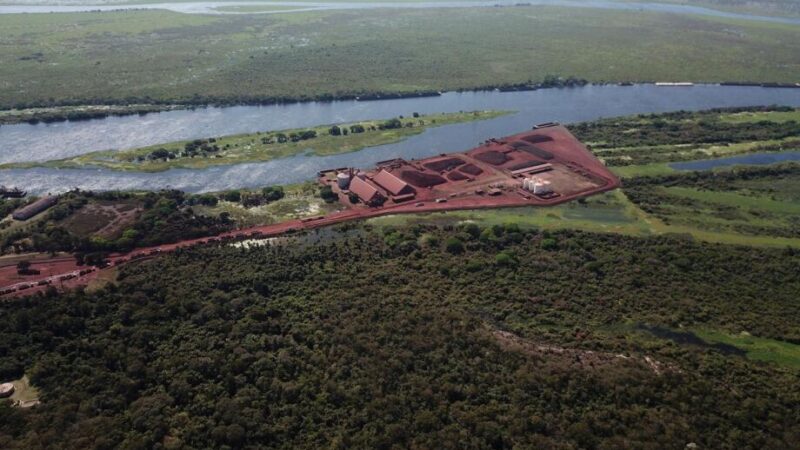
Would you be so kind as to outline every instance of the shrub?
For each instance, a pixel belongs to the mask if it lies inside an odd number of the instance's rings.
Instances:
[[[464,249],[463,242],[459,239],[455,237],[451,237],[446,240],[446,249],[448,253],[454,254],[458,254],[463,253]]]
[[[327,203],[332,203],[338,199],[338,195],[334,192],[330,186],[323,186],[320,190],[320,197]]]

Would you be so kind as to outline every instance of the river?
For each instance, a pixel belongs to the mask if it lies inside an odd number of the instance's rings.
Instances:
[[[409,115],[414,112],[431,113],[490,109],[518,111],[513,114],[489,120],[431,128],[402,142],[369,148],[356,152],[325,157],[301,155],[266,162],[214,167],[207,169],[176,169],[155,173],[120,172],[101,169],[17,169],[0,171],[0,184],[19,186],[33,193],[56,192],[76,187],[95,190],[176,188],[192,192],[200,192],[298,182],[313,178],[319,169],[345,166],[368,167],[379,161],[394,157],[419,158],[441,153],[469,149],[487,138],[514,134],[546,120],[567,123],[634,114],[725,107],[779,104],[800,107],[800,89],[789,89],[740,86],[699,85],[687,87],[591,85],[577,88],[545,89],[521,92],[453,92],[434,97],[371,101],[314,102],[284,105],[227,107],[165,112],[136,116],[113,117],[85,121],[30,125],[24,124],[0,127],[0,161],[40,161],[65,157],[102,149],[135,147],[172,141],[240,133],[312,126],[322,124]]]
[[[59,4],[56,0],[49,4],[34,4],[0,5],[0,14],[71,12],[108,11],[140,9],[160,9],[190,14],[277,14],[294,12],[328,10],[383,9],[454,8],[510,6],[522,5],[527,6],[551,6],[634,11],[644,11],[707,16],[800,25],[800,18],[757,15],[722,11],[703,7],[652,2],[640,2],[605,0],[493,0],[393,2],[370,1],[358,2],[272,1],[240,1],[180,2],[112,4]],[[273,10],[237,12],[219,9],[233,6],[275,6],[280,7]]]
[[[720,167],[725,167],[739,165],[767,165],[790,161],[800,161],[800,152],[793,151],[787,152],[769,152],[739,155],[730,157],[713,159],[690,161],[671,163],[670,167],[677,170],[708,170]]]

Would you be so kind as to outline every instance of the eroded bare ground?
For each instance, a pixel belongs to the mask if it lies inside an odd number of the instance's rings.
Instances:
[[[546,357],[557,357],[569,362],[573,367],[585,370],[598,368],[610,365],[628,365],[632,364],[647,368],[656,375],[662,375],[671,372],[681,372],[676,366],[661,362],[647,355],[636,355],[630,356],[605,352],[567,348],[554,345],[538,343],[525,339],[510,332],[489,328],[488,330],[494,339],[506,350],[520,352],[533,356]]]

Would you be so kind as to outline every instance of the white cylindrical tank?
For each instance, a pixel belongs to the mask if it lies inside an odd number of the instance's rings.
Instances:
[[[350,175],[347,173],[341,173],[337,174],[337,183],[339,188],[343,190],[345,190],[349,188],[350,180]]]
[[[4,384],[0,384],[0,398],[4,398],[9,397],[14,393],[15,389],[14,385],[11,383],[2,383]]]
[[[530,190],[530,180],[529,178],[525,178],[523,181],[523,189],[526,190]]]
[[[533,193],[536,194],[546,194],[551,192],[551,190],[549,186],[543,183],[539,182],[535,183],[534,184],[533,189]]]

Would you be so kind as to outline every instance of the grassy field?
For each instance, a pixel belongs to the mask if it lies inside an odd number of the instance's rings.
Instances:
[[[672,14],[547,7],[518,7],[514,8],[320,12],[267,15],[205,16],[153,11],[63,14],[0,15],[0,107],[76,103],[190,103],[264,101],[318,98],[386,92],[409,92],[481,87],[543,79],[547,75],[575,76],[593,81],[654,80],[797,82],[800,28],[794,26]]]
[[[240,5],[222,6],[214,8],[217,11],[223,12],[244,13],[251,13],[272,12],[292,10],[299,8],[296,6],[288,6],[272,5],[268,3],[257,3],[250,5]]]
[[[628,178],[636,176],[652,176],[669,174],[677,171],[669,166],[669,163],[653,163],[651,164],[623,166],[615,166],[611,167],[612,172],[621,178]]]
[[[605,336],[623,335],[631,342],[635,342],[640,348],[647,349],[652,351],[663,346],[665,341],[671,341],[681,347],[710,348],[716,347],[720,352],[719,344],[735,347],[743,352],[742,356],[752,360],[768,362],[794,370],[800,369],[800,346],[786,341],[754,336],[747,331],[741,331],[732,333],[723,329],[705,326],[673,327],[658,327],[654,332],[641,324],[630,322],[602,326],[598,327]],[[729,325],[736,330],[737,325]],[[730,351],[724,347],[721,351]],[[738,357],[731,354],[731,357]]]
[[[667,223],[655,216],[644,211],[628,199],[624,193],[619,190],[588,198],[582,202],[575,202],[548,208],[527,207],[519,208],[472,210],[441,213],[388,216],[371,219],[367,222],[377,226],[393,226],[411,223],[427,223],[450,224],[473,222],[483,226],[512,223],[516,224],[523,228],[534,228],[546,230],[575,229],[596,232],[618,233],[635,236],[642,236],[666,234],[715,243],[772,247],[800,247],[800,238],[794,237],[773,236],[766,234],[747,234],[727,229],[719,230],[719,223],[713,222],[706,216],[689,224],[679,221]],[[749,225],[753,222],[742,222]],[[684,214],[691,215],[691,211]]]
[[[796,17],[800,16],[800,4],[793,0],[660,0],[660,2],[703,7],[719,10],[739,13],[781,17]]]
[[[714,159],[747,154],[795,151],[800,148],[800,110],[786,107],[758,107],[754,108],[739,108],[697,112],[677,112],[661,114],[651,114],[605,119],[594,122],[574,124],[569,126],[572,132],[592,149],[593,153],[622,178],[666,175],[678,172],[669,165],[674,162]]]
[[[0,110],[0,125],[24,123],[54,122],[68,120],[84,120],[109,116],[120,116],[165,111],[180,108],[180,105],[135,105],[89,105],[52,107],[21,109]]]
[[[684,172],[663,176],[644,177],[628,179],[624,188],[626,195],[646,216],[651,217],[656,231],[688,233],[700,239],[743,244],[751,243],[796,246],[800,233],[800,198],[797,187],[800,183],[800,164],[785,163],[780,165],[744,167],[701,173]]]
[[[588,198],[582,202],[574,202],[549,208],[531,207],[457,211],[442,213],[402,215],[380,217],[369,220],[369,223],[380,226],[396,225],[408,223],[421,223],[432,222],[446,224],[473,222],[483,225],[493,225],[513,223],[525,228],[560,229],[568,228],[588,230],[615,232],[637,235],[646,235],[651,233],[650,227],[634,210],[632,205],[619,190]]]
[[[696,335],[709,342],[716,343],[720,343],[732,345],[746,351],[747,357],[755,360],[771,362],[795,369],[800,369],[800,346],[792,343],[752,336],[748,332],[743,332],[735,335],[715,330],[703,329],[694,330]]]
[[[800,108],[792,111],[779,111],[757,112],[742,112],[726,114],[722,114],[718,117],[721,121],[729,123],[742,123],[763,121],[778,122],[782,122],[791,121],[800,122]]]
[[[364,121],[337,125],[343,130],[356,126],[362,126],[365,131],[357,133],[342,131],[342,135],[331,135],[332,125],[327,125],[311,128],[236,135],[197,141],[201,147],[197,153],[189,152],[187,145],[191,145],[192,141],[182,141],[122,151],[103,151],[90,153],[67,159],[40,163],[25,163],[0,165],[1,168],[43,166],[61,168],[100,167],[116,170],[128,170],[150,172],[164,171],[173,168],[190,168],[195,169],[218,165],[228,165],[270,160],[305,153],[321,156],[352,152],[366,148],[398,142],[424,131],[428,128],[477,120],[491,119],[509,113],[501,111],[473,111],[398,118],[401,127],[380,129],[387,121]],[[295,141],[287,140],[291,135],[309,131],[316,133],[315,138]]]

